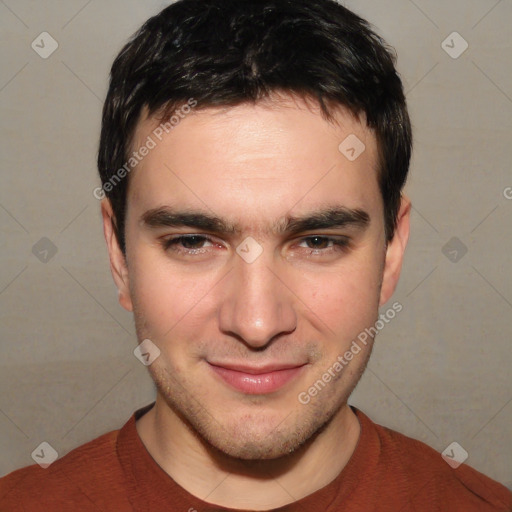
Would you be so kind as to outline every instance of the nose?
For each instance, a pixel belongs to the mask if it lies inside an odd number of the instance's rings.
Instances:
[[[255,349],[261,349],[267,346],[280,334],[288,334],[294,331],[297,325],[297,318],[293,303],[294,295],[284,282],[282,277],[277,278],[277,271],[270,258],[265,258],[264,253],[254,262],[248,263],[236,255],[233,269],[228,276],[223,288],[223,300],[220,308],[219,319],[220,328],[223,333],[237,337],[249,347]]]

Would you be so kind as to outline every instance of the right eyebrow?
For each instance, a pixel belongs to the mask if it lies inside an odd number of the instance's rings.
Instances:
[[[230,234],[237,234],[238,230],[232,225],[215,216],[197,211],[177,211],[173,210],[168,207],[162,207],[149,210],[141,216],[141,222],[146,225],[153,228],[166,227],[189,227],[212,232]]]

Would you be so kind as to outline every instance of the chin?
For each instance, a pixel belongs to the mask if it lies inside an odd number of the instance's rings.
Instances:
[[[206,450],[216,452],[232,458],[249,461],[280,459],[293,454],[313,441],[337,415],[345,400],[333,393],[329,396],[325,394],[325,399],[305,406],[298,404],[292,409],[270,407],[266,409],[263,402],[247,404],[225,410],[229,404],[213,404],[203,403],[200,393],[196,394],[189,392],[193,387],[190,382],[177,382],[168,369],[159,369],[153,367],[151,372],[161,398],[176,417],[187,426],[190,432],[202,443]]]
[[[276,417],[274,413],[265,417],[265,412],[234,418],[230,421],[225,418],[221,422],[212,424],[197,417],[186,419],[190,424],[205,446],[231,458],[248,461],[257,461],[281,459],[299,451],[311,443],[323,431],[336,415],[336,410],[329,410],[320,415],[317,410],[310,409],[306,417],[295,411]]]

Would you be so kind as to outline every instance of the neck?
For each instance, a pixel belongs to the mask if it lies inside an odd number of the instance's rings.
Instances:
[[[325,427],[297,451],[279,459],[253,461],[235,459],[217,450],[202,439],[178,416],[170,409],[162,398],[158,396],[155,406],[137,421],[136,427],[143,444],[156,462],[175,482],[197,498],[221,507],[260,510],[266,510],[283,506],[301,499],[326,486],[336,478],[348,462],[356,446],[360,432],[359,420],[346,403]]]

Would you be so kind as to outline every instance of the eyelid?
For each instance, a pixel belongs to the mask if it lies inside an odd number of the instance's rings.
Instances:
[[[198,233],[184,233],[182,234],[177,234],[170,237],[166,237],[162,238],[162,243],[165,249],[169,249],[174,243],[178,243],[180,240],[184,240],[196,237],[212,244],[216,243],[210,235]],[[192,249],[183,249],[183,251],[195,251]],[[199,248],[194,250],[198,251],[204,248]]]
[[[310,239],[314,238],[325,239],[329,243],[333,244],[330,248],[322,249],[308,248],[308,250],[313,251],[318,251],[327,253],[329,250],[344,249],[349,248],[351,244],[351,238],[346,236],[340,235],[331,235],[315,234],[299,237],[299,243],[302,243]]]
[[[323,238],[327,239],[331,241],[344,241],[348,243],[351,239],[351,238],[345,235],[316,234],[314,233],[297,237],[298,240],[301,241],[307,240],[313,238]],[[174,240],[181,239],[185,239],[193,237],[203,238],[208,241],[215,242],[215,237],[209,234],[205,233],[185,233],[181,234],[176,234],[169,238],[163,237],[164,241],[167,242]]]
[[[191,249],[180,246],[180,240],[184,240],[196,237],[204,243],[209,242],[212,246],[219,243],[214,240],[211,235],[202,233],[184,233],[172,236],[168,238],[163,238],[161,242],[165,251],[172,251],[178,254],[191,255],[203,254],[208,251],[210,246]],[[304,251],[309,251],[310,256],[316,254],[326,256],[333,253],[349,250],[351,243],[351,238],[343,235],[336,235],[316,234],[312,233],[298,238],[298,245],[315,238],[326,240],[328,244],[333,244],[325,248],[314,248],[303,247]]]

